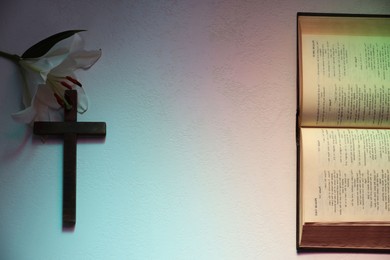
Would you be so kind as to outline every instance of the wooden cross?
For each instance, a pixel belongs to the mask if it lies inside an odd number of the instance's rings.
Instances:
[[[64,108],[64,116],[65,122],[35,122],[33,132],[37,135],[62,135],[64,140],[63,165],[63,204],[62,221],[63,228],[74,228],[76,221],[76,157],[77,135],[100,136],[106,136],[106,122],[77,122],[77,90],[65,90],[65,99],[71,104],[71,109]]]

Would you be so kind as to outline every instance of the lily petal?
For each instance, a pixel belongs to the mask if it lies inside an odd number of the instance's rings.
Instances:
[[[25,109],[15,113],[11,114],[12,118],[17,122],[22,123],[30,123],[35,120],[36,113],[35,109],[31,106],[30,106]]]
[[[91,67],[101,56],[101,50],[98,50],[94,51],[79,51],[70,55],[60,64],[51,71],[54,75],[67,75],[77,69],[87,69]]]
[[[11,115],[15,121],[28,124],[32,123],[35,121],[59,121],[63,119],[60,108],[58,104],[51,107],[47,105],[47,100],[43,99],[39,98],[41,94],[44,95],[46,91],[44,85],[41,85],[38,89],[37,93],[34,97],[31,105],[25,109]],[[41,101],[43,100],[46,102]]]
[[[78,113],[82,114],[88,110],[88,102],[89,104],[88,98],[83,88],[76,86],[75,89],[77,90],[78,96],[78,104],[77,109]]]
[[[56,100],[50,86],[46,85],[48,84],[42,84],[44,85],[39,85],[39,86],[35,95],[36,99],[38,99],[40,103],[41,103],[51,108],[56,109],[60,109],[61,107]]]

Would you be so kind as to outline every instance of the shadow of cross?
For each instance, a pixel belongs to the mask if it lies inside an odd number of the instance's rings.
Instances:
[[[78,135],[83,135],[100,137],[104,137],[106,134],[106,122],[77,122],[77,90],[65,90],[65,99],[72,105],[71,109],[64,108],[64,122],[35,122],[33,132],[37,135],[62,135],[64,140],[63,165],[63,204],[62,221],[63,228],[74,228],[76,221],[76,163],[77,153],[76,155],[77,139]]]

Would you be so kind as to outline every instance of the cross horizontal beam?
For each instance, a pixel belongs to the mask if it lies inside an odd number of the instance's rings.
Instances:
[[[106,136],[106,122],[35,122],[34,127],[34,134],[39,135],[54,135],[71,134],[73,133],[78,135],[101,136]]]

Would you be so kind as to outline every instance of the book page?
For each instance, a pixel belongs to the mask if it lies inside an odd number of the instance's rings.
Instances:
[[[303,210],[303,221],[308,222],[344,222],[367,221],[390,221],[390,130],[366,129],[310,128],[301,128],[301,135],[302,161],[301,168],[301,194]]]
[[[304,34],[301,37],[301,90],[301,126],[310,126],[351,127],[368,127],[383,128],[390,127],[390,37],[380,36],[316,35]]]

